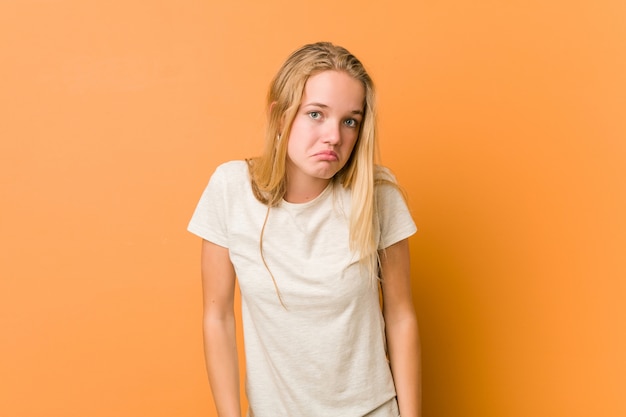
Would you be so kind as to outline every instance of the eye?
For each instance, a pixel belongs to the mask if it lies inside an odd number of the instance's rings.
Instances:
[[[359,122],[355,119],[348,119],[344,121],[344,124],[349,127],[357,127]]]
[[[312,111],[308,113],[309,117],[315,120],[320,119],[321,117],[321,113],[317,111]]]

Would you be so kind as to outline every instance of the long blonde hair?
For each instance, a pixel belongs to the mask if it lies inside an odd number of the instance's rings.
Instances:
[[[363,84],[365,91],[364,113],[359,135],[351,155],[345,166],[333,177],[332,181],[350,189],[352,197],[349,234],[350,248],[359,254],[361,264],[365,265],[374,283],[378,275],[377,240],[378,222],[376,212],[374,185],[375,177],[375,158],[377,157],[375,92],[372,80],[359,60],[346,49],[327,42],[319,42],[306,45],[293,52],[284,63],[270,84],[267,100],[268,123],[266,131],[265,149],[261,157],[248,160],[253,192],[258,200],[270,208],[279,204],[286,192],[286,166],[287,144],[293,122],[300,105],[306,82],[313,75],[330,70],[341,71],[346,73]]]

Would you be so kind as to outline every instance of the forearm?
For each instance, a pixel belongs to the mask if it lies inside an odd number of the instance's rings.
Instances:
[[[217,412],[219,417],[241,417],[239,382],[239,376],[238,357],[236,343],[235,322],[234,317],[219,318],[204,318],[204,346],[207,372]]]
[[[387,322],[387,340],[392,371],[401,417],[421,417],[421,362],[419,334],[417,320],[415,315],[409,315],[396,321]]]

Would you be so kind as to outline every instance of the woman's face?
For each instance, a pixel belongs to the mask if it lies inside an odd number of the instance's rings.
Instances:
[[[358,137],[363,117],[365,90],[362,83],[344,72],[328,70],[311,76],[306,82],[301,103],[292,125],[287,147],[287,176],[291,184],[297,182],[304,184],[321,180],[327,183],[348,161]]]

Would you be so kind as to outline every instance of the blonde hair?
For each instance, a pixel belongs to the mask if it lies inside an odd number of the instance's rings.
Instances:
[[[365,265],[374,284],[378,277],[378,259],[377,255],[378,225],[376,210],[374,186],[375,178],[375,159],[377,155],[375,90],[371,79],[361,62],[345,48],[325,41],[306,45],[293,52],[284,63],[270,84],[267,100],[268,121],[264,153],[260,157],[248,160],[252,189],[256,198],[270,208],[278,205],[284,196],[286,189],[286,171],[287,141],[280,138],[289,138],[293,122],[300,105],[306,83],[310,77],[321,72],[331,70],[344,72],[363,84],[365,92],[363,118],[357,141],[350,157],[343,168],[333,177],[332,181],[350,189],[352,198],[349,232],[350,248],[360,255],[360,264]],[[261,252],[262,256],[262,238],[261,234]]]

